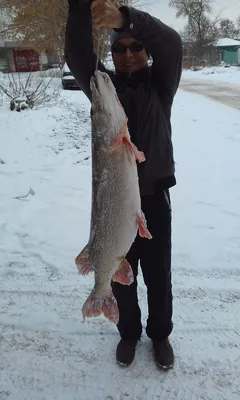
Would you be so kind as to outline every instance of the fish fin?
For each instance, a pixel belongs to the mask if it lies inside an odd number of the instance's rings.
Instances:
[[[151,234],[147,228],[147,224],[145,216],[142,211],[140,214],[138,212],[137,217],[137,223],[139,235],[144,238],[152,239],[152,235]]]
[[[119,145],[123,144],[127,144],[134,155],[137,161],[142,162],[146,161],[145,160],[145,156],[144,153],[138,150],[137,148],[126,134],[127,134],[127,122],[124,122],[124,123],[116,135],[115,139],[113,141],[110,146],[110,152],[111,152],[115,151],[118,147]]]
[[[126,143],[129,147],[131,151],[132,151],[134,155],[136,160],[141,163],[145,161],[145,156],[143,152],[139,151],[137,147],[134,144],[128,137],[124,136],[122,139],[123,143]]]
[[[94,269],[90,262],[89,256],[88,245],[85,246],[85,247],[76,258],[75,260],[75,264],[76,264],[80,275],[86,275],[91,272],[95,270]]]
[[[126,137],[127,127],[127,123],[124,123],[121,127],[119,131],[117,133],[114,139],[110,145],[109,151],[111,152],[115,151],[118,147],[120,145],[123,143],[123,137]]]
[[[95,291],[94,289],[88,297],[84,305],[83,304],[82,313],[84,321],[86,317],[96,317],[101,315],[102,314],[110,321],[116,324],[118,323],[119,317],[119,312],[117,302],[111,291],[108,296],[100,297],[96,296]]]
[[[114,274],[112,278],[113,282],[117,282],[122,284],[125,285],[129,285],[133,283],[134,279],[134,277],[132,269],[130,265],[126,259],[124,257],[117,271]]]
[[[138,150],[138,149],[130,139],[130,138],[126,136],[126,131],[125,124],[120,130],[117,135],[113,142],[111,143],[110,148],[110,152],[111,152],[115,151],[118,147],[119,145],[124,144],[128,145],[129,149],[133,152],[134,155],[136,160],[140,162],[144,162],[145,161],[145,157],[144,153]]]

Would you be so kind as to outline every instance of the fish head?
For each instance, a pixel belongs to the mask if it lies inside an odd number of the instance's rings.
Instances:
[[[96,71],[95,71],[94,75],[91,79],[92,102],[93,107],[99,110],[101,110],[106,109],[111,101],[115,96],[116,95],[116,91],[114,86],[108,74],[104,72],[98,70]]]
[[[108,127],[108,133],[110,134],[111,131],[116,132],[116,124],[120,125],[126,120],[126,116],[123,108],[119,100],[117,95],[116,90],[108,74],[104,72],[97,70],[94,75],[91,79],[92,103],[92,108],[93,114],[97,115],[98,121],[102,123]]]

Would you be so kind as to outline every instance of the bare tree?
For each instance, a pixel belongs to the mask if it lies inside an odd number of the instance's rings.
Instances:
[[[176,9],[176,18],[183,17],[187,18],[188,22],[184,30],[184,37],[187,37],[189,42],[195,50],[196,53],[201,47],[214,43],[217,38],[219,33],[218,28],[219,19],[220,15],[216,16],[215,18],[211,18],[213,0],[170,0],[170,6]]]
[[[185,17],[189,18],[190,17],[195,19],[199,19],[199,17],[206,14],[211,12],[212,10],[212,6],[213,0],[170,0],[169,4],[170,6],[176,9],[176,16],[177,18],[181,17]]]
[[[239,15],[236,22],[237,28],[240,29],[240,15]]]
[[[10,111],[16,110],[19,111],[36,106],[44,105],[50,102],[56,102],[60,95],[60,90],[59,79],[55,80],[60,76],[60,69],[51,71],[51,74],[44,72],[40,75],[34,72],[29,72],[28,74],[12,73],[6,74],[0,82],[0,94],[4,102],[7,98],[10,103]]]
[[[4,12],[11,16],[12,21],[8,25],[3,27],[0,31],[1,36],[6,35],[17,38],[21,38],[22,42],[31,45],[32,49],[39,51],[49,50],[52,54],[57,55],[60,60],[63,54],[68,6],[68,0],[0,0],[0,10],[4,10]],[[98,49],[98,53],[103,59],[106,55],[108,44],[109,30],[105,29],[97,30],[93,27],[94,48]],[[112,0],[117,6],[125,4],[127,5],[134,4],[137,0]]]
[[[237,38],[239,38],[240,40],[240,15],[239,15],[236,21],[236,27],[237,33],[236,31]]]
[[[52,54],[61,56],[64,44],[66,19],[67,13],[67,0],[20,0],[0,0],[0,9],[12,17],[12,22],[1,31],[2,36],[7,34],[14,38],[18,38],[22,42],[31,45],[32,49],[39,51],[50,50]]]
[[[233,38],[233,39],[237,38],[239,34],[239,30],[237,26],[237,21],[235,26],[235,24],[233,21],[228,18],[227,18],[220,20],[220,26],[219,33],[221,37],[229,38]],[[239,19],[239,24],[240,22],[240,17]]]

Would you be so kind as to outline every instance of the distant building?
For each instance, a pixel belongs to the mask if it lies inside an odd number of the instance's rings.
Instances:
[[[31,46],[20,44],[22,43],[11,41],[0,42],[0,72],[26,72],[44,70],[51,67],[53,64],[57,64],[58,62],[55,57],[45,52],[38,53],[31,48]]]
[[[240,65],[240,40],[236,40],[228,38],[221,38],[223,39],[219,39],[215,46],[221,50],[221,61],[223,61],[227,63],[227,64],[236,65]]]

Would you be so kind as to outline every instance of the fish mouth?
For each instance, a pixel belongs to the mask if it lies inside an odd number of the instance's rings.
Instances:
[[[92,79],[92,83],[93,87],[95,90],[96,91],[99,93],[99,87],[96,77],[93,77]]]
[[[101,95],[99,85],[97,80],[96,77],[93,76],[91,82],[91,89],[93,94],[95,94],[95,95],[98,99],[99,100],[101,99]]]
[[[102,109],[103,107],[103,101],[99,85],[97,78],[94,76],[92,76],[91,82],[91,86],[92,96],[94,107],[98,109]]]
[[[101,98],[101,93],[99,84],[97,76],[97,71],[96,71],[93,76],[92,79],[92,81],[93,87],[98,96]]]
[[[95,71],[91,79],[91,88],[94,102],[98,104],[98,107],[105,108],[106,108],[108,103],[111,102],[112,97],[111,86],[111,80],[109,76],[107,74],[97,70],[98,71]]]

